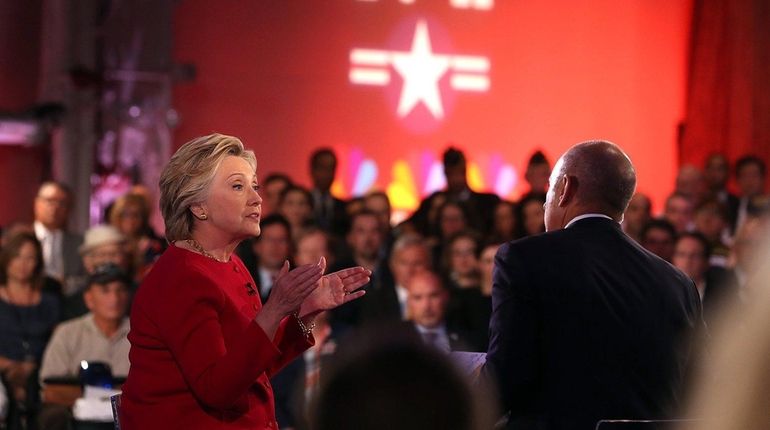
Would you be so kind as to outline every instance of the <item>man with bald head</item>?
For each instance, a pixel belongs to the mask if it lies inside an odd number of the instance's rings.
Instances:
[[[600,419],[659,419],[672,417],[690,354],[689,337],[702,324],[700,303],[694,284],[680,271],[644,249],[622,231],[620,224],[624,212],[635,190],[636,176],[632,163],[619,147],[607,141],[588,141],[573,146],[558,161],[550,177],[545,208],[546,233],[502,245],[496,255],[492,298],[493,311],[490,323],[490,343],[483,375],[497,383],[503,410],[510,412],[509,428],[566,429],[593,429]]]

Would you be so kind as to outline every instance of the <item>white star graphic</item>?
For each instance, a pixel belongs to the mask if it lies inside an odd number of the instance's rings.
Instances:
[[[447,55],[434,54],[431,49],[431,43],[426,21],[422,20],[417,23],[410,52],[393,53],[393,66],[403,79],[403,85],[400,96],[397,112],[398,116],[403,118],[409,114],[419,102],[422,102],[436,119],[443,118],[444,114],[438,82],[448,69],[450,61]]]

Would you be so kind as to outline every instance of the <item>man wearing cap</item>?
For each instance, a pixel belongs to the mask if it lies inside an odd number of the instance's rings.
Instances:
[[[83,244],[79,247],[79,251],[85,271],[84,275],[71,278],[65,287],[65,293],[66,297],[63,308],[63,320],[77,317],[86,314],[88,310],[83,299],[83,294],[88,280],[97,267],[110,263],[116,265],[125,272],[129,273],[127,253],[125,247],[126,237],[114,227],[107,225],[98,225],[87,230]]]
[[[44,354],[40,371],[40,378],[43,387],[42,398],[44,405],[39,418],[40,428],[50,429],[65,428],[71,417],[70,409],[79,394],[70,389],[45,383],[48,378],[77,378],[81,367],[81,361],[102,362],[109,366],[114,376],[123,377],[127,375],[130,366],[128,355],[130,344],[126,337],[129,331],[129,320],[127,313],[129,302],[129,286],[131,281],[123,270],[114,264],[107,264],[95,268],[89,277],[83,297],[90,312],[85,315],[60,324],[54,332]]]

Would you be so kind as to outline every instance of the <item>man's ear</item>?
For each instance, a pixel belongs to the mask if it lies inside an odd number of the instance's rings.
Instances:
[[[564,207],[571,203],[574,199],[577,191],[578,183],[577,177],[568,175],[564,175],[561,180],[563,184],[561,188],[561,192],[559,196],[558,205],[560,207]]]

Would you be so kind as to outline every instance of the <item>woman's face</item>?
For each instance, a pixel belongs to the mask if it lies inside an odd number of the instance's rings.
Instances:
[[[207,217],[206,223],[213,227],[212,233],[218,234],[226,240],[240,240],[259,235],[260,231],[261,198],[257,192],[257,180],[256,173],[245,159],[234,156],[228,156],[221,163],[211,183],[208,197],[201,205]]]
[[[544,220],[544,209],[542,203],[536,200],[527,202],[522,211],[524,219],[524,227],[528,235],[534,235],[545,231]]]
[[[8,278],[17,281],[26,282],[31,279],[39,257],[36,252],[35,246],[29,242],[23,243],[19,249],[19,254],[10,260],[7,269]]]
[[[443,208],[439,217],[441,233],[444,238],[448,237],[455,233],[459,232],[466,228],[466,222],[464,214],[460,208],[454,205],[448,205]]]
[[[494,231],[501,235],[506,237],[513,236],[515,227],[515,218],[513,206],[507,203],[501,203],[495,208],[494,217]]]
[[[480,256],[479,265],[483,280],[484,279],[489,279],[491,280],[494,267],[494,258],[500,245],[492,245],[484,248]]]
[[[450,250],[450,260],[451,270],[461,276],[467,276],[478,270],[478,261],[475,254],[476,242],[470,238],[466,237],[462,237],[455,240],[452,244]]]
[[[143,220],[141,208],[134,204],[127,204],[123,209],[119,215],[119,225],[117,226],[120,231],[127,236],[132,237],[137,235],[141,232],[143,225],[142,219]]]
[[[311,205],[307,198],[306,194],[298,190],[294,190],[288,192],[285,196],[281,205],[280,212],[289,222],[293,226],[301,225],[307,221],[311,216]]]

